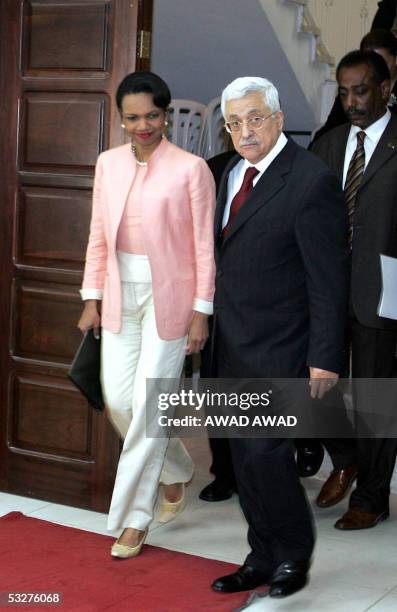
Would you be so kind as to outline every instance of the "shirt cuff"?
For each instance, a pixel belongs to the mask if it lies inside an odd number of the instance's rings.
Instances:
[[[193,310],[200,312],[204,314],[211,315],[213,314],[213,303],[208,301],[197,298],[195,298],[194,301],[193,306]]]
[[[80,290],[80,292],[82,300],[88,300],[93,299],[98,300],[102,300],[103,296],[103,290],[99,289],[95,289],[85,288]]]

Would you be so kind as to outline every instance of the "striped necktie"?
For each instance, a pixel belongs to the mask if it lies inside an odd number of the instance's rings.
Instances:
[[[346,178],[344,190],[346,206],[348,211],[349,227],[348,241],[350,246],[352,245],[353,231],[353,221],[356,197],[365,169],[365,156],[364,141],[367,134],[363,131],[357,132],[357,144],[356,149],[351,159]]]

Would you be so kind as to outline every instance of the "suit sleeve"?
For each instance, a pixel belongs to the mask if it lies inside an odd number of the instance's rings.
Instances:
[[[215,270],[214,256],[213,233],[215,202],[215,183],[209,168],[204,160],[197,158],[196,164],[192,168],[189,178],[189,190],[193,229],[195,255],[196,281],[195,299],[193,308],[206,314],[212,314],[212,305],[214,292]]]
[[[335,99],[331,110],[325,123],[319,129],[314,135],[312,140],[308,147],[309,150],[314,151],[315,149],[314,145],[316,141],[328,132],[336,127],[347,123],[347,119],[345,115],[339,94],[338,94]]]
[[[103,212],[101,202],[101,194],[103,170],[101,158],[99,156],[96,166],[93,193],[93,197],[92,212],[88,245],[86,255],[86,261],[81,294],[83,299],[101,299],[103,294],[103,290],[106,272],[107,258],[107,244],[104,231],[103,218]]]
[[[347,239],[347,214],[343,194],[337,178],[331,172],[323,171],[311,184],[303,198],[296,222],[296,234],[305,270],[310,316],[310,328],[307,366],[339,373],[344,364],[345,336],[347,317],[349,282],[349,253]]]

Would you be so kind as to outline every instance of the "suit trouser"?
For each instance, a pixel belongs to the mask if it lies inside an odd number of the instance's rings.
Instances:
[[[303,487],[300,482],[294,457],[293,446],[290,440],[259,438],[229,438],[240,503],[248,524],[248,540],[252,550],[246,560],[249,565],[265,573],[274,571],[279,564],[287,560],[301,561],[310,559],[314,545],[314,530],[312,516]],[[235,372],[222,360],[222,349],[217,356],[218,377],[223,378],[235,378]]]
[[[229,440],[226,438],[217,438],[209,437],[209,444],[211,452],[212,460],[210,471],[215,477],[219,481],[232,488],[236,486],[236,481],[234,473],[233,464]],[[343,461],[337,453],[342,453],[345,449],[345,441],[339,446],[339,440],[330,439],[325,446],[335,449],[336,463],[340,462],[340,465],[345,466],[345,454],[343,454]],[[321,446],[322,441],[316,438],[307,439],[299,438],[294,440],[295,449],[299,451],[300,448],[305,448],[309,446],[313,449],[317,445]],[[336,465],[334,466],[338,469],[342,469]]]
[[[221,438],[209,437],[209,444],[211,452],[212,460],[210,471],[218,481],[222,482],[226,486],[236,489],[236,480],[233,467],[233,461],[228,438]],[[214,346],[212,341],[208,341],[201,353],[201,357],[200,378],[215,378],[217,375],[215,364],[212,363],[213,357],[211,353]],[[296,439],[295,444],[296,448],[305,447],[309,445],[313,447],[316,443],[321,444],[316,440]],[[210,334],[212,334],[212,318],[210,318]]]
[[[234,488],[236,485],[232,456],[230,446],[230,442],[228,438],[217,438],[209,437],[209,442],[212,458],[212,462],[210,467],[210,471],[215,477],[218,480],[227,486]]]
[[[287,560],[297,561],[310,560],[314,545],[314,533],[312,517],[303,488],[299,480],[294,455],[294,448],[291,440],[271,439],[229,439],[232,454],[240,503],[248,524],[248,541],[252,550],[247,557],[246,563],[262,572],[272,572],[283,562]]]
[[[109,514],[108,529],[131,527],[144,530],[153,519],[153,510],[158,491],[159,480],[166,484],[189,482],[193,472],[192,460],[179,439],[162,437],[150,438],[146,436],[146,403],[151,400],[146,395],[146,378],[179,378],[183,365],[185,354],[186,338],[169,341],[162,340],[157,333],[152,294],[151,283],[122,282],[123,304],[122,327],[120,334],[114,334],[106,330],[102,330],[102,380],[105,399],[111,422],[124,440],[123,448],[120,457]]]
[[[218,481],[231,488],[236,488],[236,478],[234,473],[232,455],[228,438],[223,438],[209,437],[209,444],[211,452],[212,460],[210,471]],[[204,348],[201,352],[201,357],[200,378],[217,378],[217,369],[216,360],[212,353],[216,353],[216,348],[213,335],[213,320],[211,316],[209,320],[210,337],[212,336],[211,340],[207,342]],[[321,445],[320,441],[316,439],[296,439],[295,444],[296,450],[310,446],[313,448],[316,444]]]
[[[221,482],[233,488],[236,486],[232,459],[229,442],[228,438],[217,438],[209,437],[209,442],[212,458],[212,463],[209,471]],[[209,327],[210,337],[201,353],[200,378],[216,378],[217,374],[216,369],[216,365],[213,361],[214,340],[213,333],[213,318],[209,317]]]
[[[397,440],[393,438],[367,438],[358,436],[353,447],[352,441],[339,440],[339,449],[337,453],[325,443],[334,463],[339,463],[339,467],[346,467],[356,463],[358,470],[357,486],[350,497],[350,507],[359,509],[363,511],[379,513],[389,509],[390,483],[394,468],[397,449]],[[351,321],[352,379],[365,378],[390,378],[395,376],[395,353],[397,337],[397,331],[382,330],[366,327],[361,324],[353,317]],[[360,387],[353,384],[353,400],[355,409],[359,417],[360,407]],[[343,453],[345,457],[345,466],[341,465]],[[344,445],[345,454],[342,449]]]

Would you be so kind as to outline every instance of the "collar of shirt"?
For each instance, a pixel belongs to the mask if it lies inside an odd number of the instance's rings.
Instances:
[[[364,141],[365,157],[365,170],[369,162],[381,137],[389,122],[391,117],[391,112],[387,109],[384,115],[364,130],[366,134],[366,137]],[[344,186],[350,161],[353,155],[357,145],[357,133],[363,130],[358,126],[352,124],[349,134],[347,142],[345,155],[343,177],[343,186]]]
[[[286,145],[288,141],[283,131],[279,136],[279,137],[274,146],[268,154],[261,160],[257,164],[252,164],[245,159],[241,160],[233,169],[234,171],[239,166],[238,170],[239,174],[239,178],[241,178],[240,186],[238,187],[237,192],[241,186],[246,170],[250,167],[255,167],[259,172],[253,180],[254,187],[258,181],[266,170]]]
[[[253,180],[253,185],[254,187],[266,170],[286,145],[288,141],[284,133],[281,133],[276,143],[269,153],[261,160],[256,164],[251,164],[245,159],[241,159],[231,170],[228,177],[227,196],[222,223],[222,228],[226,226],[229,216],[231,203],[234,197],[240,189],[244,178],[245,172],[249,167],[255,167],[259,172]]]
[[[366,138],[364,142],[368,139],[372,141],[376,145],[379,141],[391,117],[391,113],[389,109],[387,109],[384,115],[379,119],[373,123],[364,130],[366,134]],[[363,129],[358,126],[352,124],[349,135],[348,141],[353,141],[356,147],[357,142],[356,135]]]

